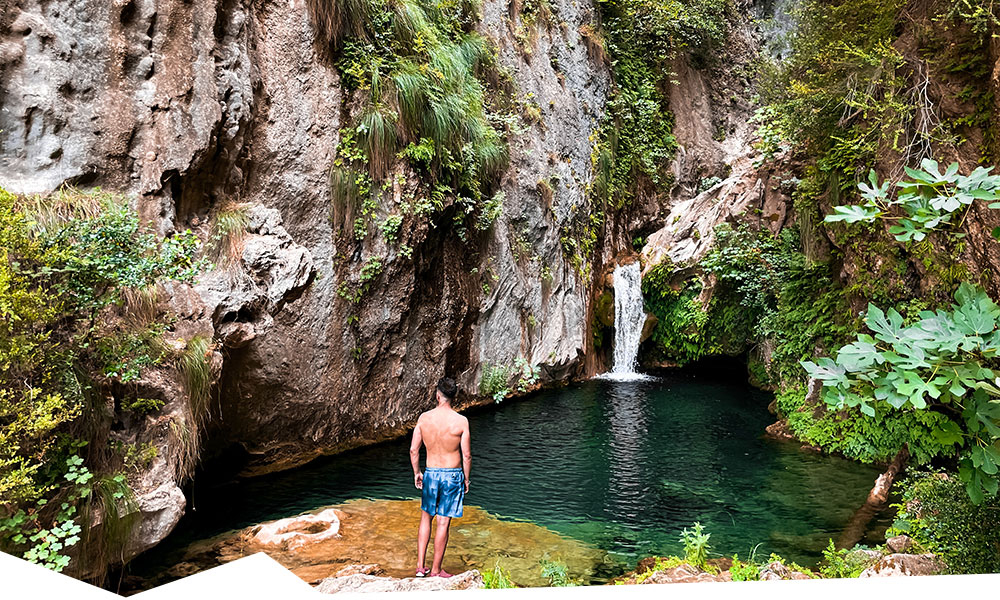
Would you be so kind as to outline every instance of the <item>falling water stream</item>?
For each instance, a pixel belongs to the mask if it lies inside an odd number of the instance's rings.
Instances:
[[[617,266],[614,271],[615,327],[615,334],[613,350],[613,368],[606,378],[614,380],[626,380],[643,378],[636,371],[638,350],[645,316],[641,287],[641,274],[638,262]]]

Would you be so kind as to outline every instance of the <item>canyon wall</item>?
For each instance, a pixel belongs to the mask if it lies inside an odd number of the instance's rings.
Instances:
[[[575,219],[588,218],[596,131],[613,84],[606,59],[585,36],[599,28],[597,8],[591,1],[553,0],[551,20],[527,23],[506,1],[486,0],[477,30],[496,46],[499,65],[511,75],[517,98],[538,110],[509,137],[510,163],[497,185],[504,195],[502,213],[489,230],[459,241],[448,205],[434,219],[405,219],[399,236],[413,252],[406,254],[373,236],[356,248],[335,235],[328,178],[343,128],[354,124],[359,104],[342,85],[328,50],[320,47],[304,0],[218,0],[192,3],[179,0],[1,0],[0,5],[0,186],[18,194],[44,194],[62,186],[99,187],[127,194],[143,219],[162,235],[191,228],[206,242],[213,237],[212,215],[231,205],[248,215],[234,267],[207,272],[195,287],[172,286],[163,307],[212,336],[216,383],[199,446],[205,456],[239,449],[249,475],[293,466],[311,458],[402,434],[431,402],[432,384],[444,374],[459,380],[462,404],[490,401],[477,393],[485,367],[513,367],[518,358],[539,369],[535,386],[595,374],[605,363],[592,344],[592,301],[603,289],[616,256],[634,254],[632,236],[661,228],[674,203],[689,200],[706,177],[730,180],[735,165],[746,164],[750,82],[727,67],[730,59],[746,65],[758,44],[746,4],[721,60],[699,71],[682,55],[672,62],[678,78],[669,94],[680,149],[672,167],[677,185],[669,198],[651,194],[626,209],[606,214],[589,274],[568,260],[563,235]],[[163,539],[181,516],[185,502],[179,486],[190,473],[190,460],[163,431],[164,415],[185,419],[182,387],[176,382],[149,388],[168,403],[165,414],[126,423],[119,438],[152,441],[161,451],[153,469],[134,478],[145,518],[133,554]],[[354,303],[338,292],[343,282],[358,282],[367,256],[383,260],[368,295]],[[376,209],[383,216],[413,184],[404,176]],[[180,339],[196,334],[178,324],[168,335]]]

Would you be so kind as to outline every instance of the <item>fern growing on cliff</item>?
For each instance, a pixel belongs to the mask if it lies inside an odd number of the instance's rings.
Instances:
[[[501,86],[493,50],[480,35],[470,31],[477,17],[471,4],[425,5],[409,0],[369,0],[362,5],[352,2],[310,2],[319,38],[332,44],[336,51],[336,63],[346,87],[361,96],[364,107],[351,127],[345,128],[330,179],[335,224],[346,230],[353,226],[356,237],[364,237],[370,230],[357,219],[371,220],[388,174],[400,161],[407,161],[422,177],[425,187],[421,192],[429,196],[435,191],[450,197],[463,206],[463,215],[477,212],[481,200],[488,197],[498,175],[507,166],[508,152],[497,115],[489,110],[487,83],[497,89]]]

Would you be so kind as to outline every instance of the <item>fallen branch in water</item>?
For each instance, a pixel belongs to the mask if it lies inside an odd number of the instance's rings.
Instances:
[[[896,478],[905,468],[910,456],[908,446],[904,445],[899,451],[886,470],[876,480],[865,502],[852,516],[836,544],[837,548],[849,548],[854,546],[862,540],[868,525],[877,513],[885,507],[891,487]]]

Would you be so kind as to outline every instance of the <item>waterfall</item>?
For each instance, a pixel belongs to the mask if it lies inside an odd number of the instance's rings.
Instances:
[[[628,379],[641,378],[642,376],[635,372],[636,362],[642,329],[645,321],[645,314],[641,289],[641,275],[639,263],[635,262],[624,266],[617,266],[614,271],[615,331],[613,350],[613,366],[609,379]]]
[[[788,57],[791,52],[791,39],[797,28],[794,13],[796,6],[796,0],[775,0],[771,6],[768,17],[764,19],[761,28],[765,50],[773,59],[779,62]]]

